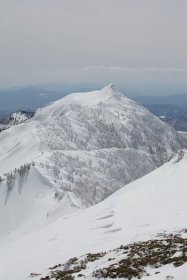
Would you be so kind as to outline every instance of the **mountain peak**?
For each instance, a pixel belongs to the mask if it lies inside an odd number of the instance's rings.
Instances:
[[[103,88],[104,89],[108,91],[114,91],[114,92],[118,91],[117,86],[116,88],[115,84],[112,83],[108,85]]]
[[[68,95],[60,100],[57,101],[53,103],[52,108],[50,104],[49,109],[54,109],[58,107],[61,109],[62,104],[63,105],[72,105],[89,106],[93,106],[102,103],[108,104],[109,103],[119,101],[124,95],[116,88],[114,84],[111,84],[99,90],[93,91],[88,92],[74,93]]]
[[[113,95],[118,96],[122,96],[122,95],[118,88],[112,83],[113,84],[109,84],[109,85],[104,87],[101,91],[101,92],[111,96],[115,96]]]

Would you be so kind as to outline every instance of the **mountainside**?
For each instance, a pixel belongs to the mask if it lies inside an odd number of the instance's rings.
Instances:
[[[126,184],[146,174],[170,159],[182,146],[182,142],[179,135],[176,131],[153,115],[148,111],[123,95],[112,85],[111,85],[99,91],[72,94],[44,108],[39,109],[33,118],[27,122],[13,127],[0,133],[0,163],[1,161],[0,173],[1,179],[6,181],[12,181],[12,189],[14,185],[14,181],[18,180],[19,171],[25,164],[29,166],[34,162],[35,168],[41,175],[50,182],[54,191],[56,192],[55,197],[61,200],[68,192],[70,196],[77,197],[78,205],[88,206],[100,202],[112,193]]]
[[[184,280],[187,272],[187,267],[185,253],[187,241],[186,228],[186,213],[187,179],[186,175],[187,157],[186,152],[181,152],[168,163],[153,172],[126,186],[102,202],[89,208],[61,216],[61,212],[56,213],[56,218],[44,215],[46,204],[50,202],[51,193],[42,185],[41,191],[34,180],[29,188],[30,204],[35,206],[35,219],[45,218],[45,222],[39,225],[38,229],[30,230],[27,236],[23,234],[29,225],[31,229],[33,225],[33,219],[28,219],[23,228],[17,226],[16,230],[9,232],[7,239],[0,239],[0,275],[3,280],[48,279],[105,279],[102,275],[122,272],[127,254],[131,254],[131,263],[126,270],[129,276],[138,269],[142,279],[167,280],[171,279]],[[18,197],[20,202],[21,196],[14,189],[14,194]],[[43,187],[48,197],[41,195]],[[23,219],[26,211],[21,211]],[[131,265],[134,265],[134,270],[130,270]],[[35,174],[28,175],[37,178]],[[23,208],[28,204],[28,198]],[[19,202],[15,207],[21,207]],[[113,264],[113,273],[110,269]],[[139,259],[141,268],[137,263]],[[57,276],[52,277],[51,272]],[[23,195],[27,190],[22,190]],[[15,208],[11,208],[13,214]],[[62,278],[64,274],[68,278]],[[139,279],[138,276],[131,279]],[[139,258],[140,252],[142,263]]]

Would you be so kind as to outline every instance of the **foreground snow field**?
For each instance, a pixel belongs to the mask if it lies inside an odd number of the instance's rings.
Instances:
[[[53,221],[49,221],[39,229],[18,238],[19,227],[11,232],[11,240],[1,242],[0,253],[0,271],[1,279],[6,280],[23,280],[28,279],[30,273],[41,273],[46,274],[48,268],[59,263],[65,262],[68,258],[82,255],[91,252],[99,252],[114,249],[123,244],[123,245],[138,241],[153,239],[160,233],[176,233],[186,228],[187,208],[186,200],[187,194],[187,178],[186,174],[187,158],[187,153],[185,152],[151,173],[129,184],[102,202],[89,208],[80,210],[57,218]],[[150,279],[163,279],[168,275],[176,277],[175,279],[185,280],[182,275],[187,274],[187,265],[176,268],[169,265],[160,269],[160,274],[150,276]],[[36,211],[39,216],[42,213],[43,209],[36,207]],[[32,218],[29,225],[32,227]],[[30,221],[24,226],[27,227]],[[19,230],[23,232],[24,228]],[[145,279],[149,279],[146,275]]]

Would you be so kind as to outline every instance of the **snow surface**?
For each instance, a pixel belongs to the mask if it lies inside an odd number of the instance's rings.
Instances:
[[[25,163],[29,162],[40,154],[40,140],[38,136],[38,132],[35,126],[31,121],[29,124],[21,124],[17,126],[14,126],[4,131],[0,132],[0,176],[3,176],[3,174]]]
[[[82,255],[86,253],[113,249],[122,244],[127,244],[135,241],[146,240],[153,238],[159,233],[168,232],[177,232],[186,227],[186,220],[187,206],[186,202],[187,192],[187,178],[186,174],[187,158],[187,151],[182,156],[177,157],[151,173],[129,184],[102,202],[89,208],[77,211],[63,216],[59,215],[54,221],[49,221],[39,229],[27,234],[23,234],[24,230],[28,225],[24,223],[22,229],[19,227],[11,232],[11,241],[3,240],[0,244],[0,271],[1,279],[6,280],[21,280],[28,279],[31,272],[38,273],[45,273],[50,266],[65,262],[68,258]],[[187,271],[187,265],[177,268],[169,266],[164,267],[160,270],[160,274],[144,278],[149,279],[165,279],[164,277],[168,275],[174,275],[179,280],[186,280],[183,277]],[[42,215],[43,209],[39,203],[36,203],[35,210],[38,215]],[[31,218],[30,222],[32,227],[33,220]]]

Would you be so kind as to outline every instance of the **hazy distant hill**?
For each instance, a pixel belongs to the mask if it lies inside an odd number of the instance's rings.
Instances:
[[[55,100],[62,97],[63,95],[62,93],[58,93],[45,90],[33,87],[25,87],[27,88],[22,88],[15,90],[1,91],[0,94],[0,107],[1,117],[18,110],[23,110],[32,111],[45,104]]]
[[[178,131],[187,131],[187,94],[180,94],[182,95],[161,96],[139,96],[132,98],[135,100],[146,108],[155,115],[172,126]]]
[[[172,104],[180,106],[184,109],[187,109],[187,94],[179,94],[177,95],[159,96],[136,96],[132,98],[135,100],[135,101],[145,105],[158,104]]]

